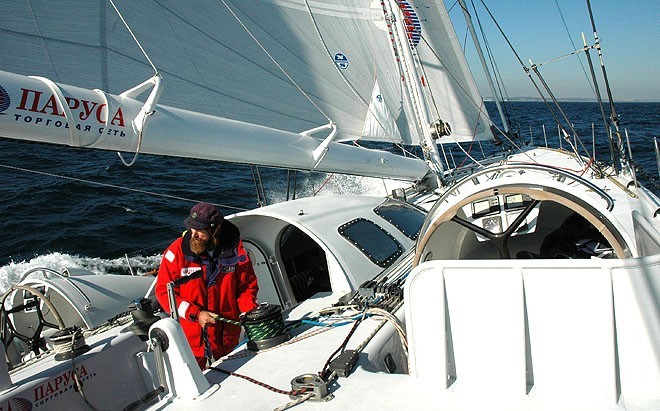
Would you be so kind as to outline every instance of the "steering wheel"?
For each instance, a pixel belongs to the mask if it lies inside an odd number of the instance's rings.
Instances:
[[[431,258],[433,248],[444,242],[438,229],[444,224],[451,221],[485,238],[496,247],[501,259],[515,258],[509,245],[509,240],[521,226],[533,210],[545,202],[555,203],[582,217],[601,234],[613,250],[616,258],[629,258],[632,254],[619,225],[615,219],[608,217],[610,200],[604,205],[599,201],[594,202],[593,197],[582,195],[581,191],[556,180],[529,181],[514,177],[483,182],[483,186],[478,185],[472,190],[459,191],[460,185],[444,194],[436,203],[429,213],[430,218],[425,224],[419,237],[413,267]],[[530,201],[503,233],[495,233],[469,222],[460,212],[462,207],[495,195],[512,195],[527,195]]]
[[[498,250],[501,259],[511,259],[511,254],[507,244],[513,234],[520,226],[531,212],[541,201],[534,199],[524,209],[520,214],[509,226],[503,233],[494,233],[476,225],[460,217],[456,213],[451,219],[451,221],[455,222],[468,229],[486,238],[494,244]]]
[[[26,343],[31,351],[36,355],[47,350],[45,341],[41,336],[43,329],[47,327],[61,330],[65,328],[64,322],[56,308],[46,296],[36,289],[30,286],[24,285],[15,285],[3,294],[0,304],[0,337],[6,349],[15,337]],[[38,323],[31,335],[25,335],[17,331],[14,324],[11,319],[10,315],[16,313],[26,310],[27,309],[35,309]],[[18,290],[25,290],[38,298],[24,303],[8,309],[5,308],[5,302],[9,295]],[[46,306],[54,317],[57,324],[54,324],[46,320],[42,311],[40,301]]]

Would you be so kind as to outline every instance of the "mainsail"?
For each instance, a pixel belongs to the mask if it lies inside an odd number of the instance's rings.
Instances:
[[[431,1],[392,0],[396,13],[388,13],[380,0],[361,1],[253,0],[206,2],[182,2],[161,0],[139,1],[118,0],[114,2],[133,32],[127,30],[109,1],[61,1],[47,7],[38,7],[30,1],[18,1],[5,5],[0,21],[2,59],[0,69],[12,72],[49,78],[55,82],[118,94],[152,76],[156,67],[163,80],[164,88],[159,103],[183,109],[297,134],[332,122],[336,128],[335,141],[374,140],[420,144],[426,123],[421,126],[402,81],[403,74],[391,27],[403,23],[408,33],[430,121],[440,119],[451,126],[453,133],[439,142],[467,141],[490,138],[488,119],[443,4]],[[131,35],[138,40],[155,67],[151,66]],[[374,97],[379,100],[380,108],[374,108]]]

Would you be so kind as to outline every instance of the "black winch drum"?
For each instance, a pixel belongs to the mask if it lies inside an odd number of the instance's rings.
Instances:
[[[75,326],[62,329],[52,334],[50,338],[55,352],[55,360],[60,361],[67,360],[78,356],[88,351],[90,348],[85,342],[84,336],[82,331],[79,327]]]
[[[270,348],[289,340],[291,336],[285,329],[281,307],[277,305],[270,305],[265,303],[244,315],[241,321],[246,333],[248,339],[247,348],[251,351],[257,351]]]

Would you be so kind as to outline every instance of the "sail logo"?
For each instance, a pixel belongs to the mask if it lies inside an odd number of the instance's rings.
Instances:
[[[414,48],[418,45],[421,39],[421,26],[419,18],[414,10],[406,0],[402,0],[398,2],[398,3],[401,10],[403,14],[404,18],[403,20],[408,37],[409,42],[411,47]]]
[[[66,112],[56,95],[36,90],[21,88],[22,93],[20,102],[16,109],[18,110],[55,116],[66,117]],[[83,99],[79,99],[72,97],[64,97],[68,108],[79,120],[84,121],[95,119],[99,124],[105,124],[108,115],[107,104]],[[125,122],[123,112],[120,106],[116,110],[109,123],[114,126],[125,127]]]
[[[40,407],[49,401],[54,401],[59,397],[73,391],[77,392],[83,383],[96,376],[96,372],[88,372],[85,365],[76,365],[75,369],[69,370],[45,382],[34,388],[34,398],[33,403],[36,407]]]
[[[9,108],[11,100],[10,99],[9,95],[5,89],[1,86],[0,87],[0,114],[4,114],[2,113]]]
[[[349,65],[348,58],[342,53],[336,53],[334,56],[334,61],[338,68],[342,69],[343,70],[347,69]]]
[[[0,405],[0,411],[32,411],[33,407],[32,403],[27,399],[20,397],[9,398],[8,403]]]
[[[97,101],[66,96],[63,101],[55,94],[39,90],[21,88],[20,98],[15,98],[13,117],[16,122],[20,122],[32,126],[63,128],[74,128],[80,131],[89,132],[96,132],[119,137],[126,137],[126,120],[122,107],[110,108],[107,103],[101,103]],[[0,99],[0,115],[5,105],[10,106],[9,95],[2,95]],[[0,94],[7,93],[3,88]],[[71,116],[67,117],[68,112]]]

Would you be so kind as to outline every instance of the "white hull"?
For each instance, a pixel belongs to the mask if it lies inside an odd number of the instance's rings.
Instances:
[[[398,322],[376,310],[357,327],[344,348],[360,352],[345,376],[314,387],[318,392],[295,408],[341,410],[367,406],[383,409],[458,410],[481,408],[505,410],[590,409],[654,410],[660,406],[660,364],[657,359],[660,342],[660,251],[657,216],[658,200],[641,189],[621,187],[608,179],[592,179],[589,173],[582,174],[589,187],[573,174],[574,181],[556,181],[557,173],[544,181],[540,163],[531,169],[512,158],[509,171],[469,188],[475,178],[448,190],[429,212],[417,242],[416,255],[409,253],[415,243],[373,212],[383,199],[360,197],[331,197],[303,199],[238,214],[231,219],[240,227],[263,288],[259,299],[284,306],[286,321],[314,320],[291,330],[292,340],[255,354],[242,346],[212,366],[260,381],[259,385],[212,369],[199,373],[180,328],[170,320],[160,321],[151,327],[150,335],[169,341],[162,359],[130,332],[117,333],[120,325],[88,339],[90,350],[75,358],[75,364],[91,376],[85,382],[86,399],[97,409],[121,409],[144,398],[138,409],[169,410],[203,410],[221,404],[227,408],[275,409],[293,400],[287,395],[265,389],[263,383],[288,392],[294,380],[318,375],[333,352],[344,343],[360,310],[339,309],[332,321],[312,315],[331,308],[353,290],[359,290],[357,303],[372,294],[395,302],[390,307]],[[509,252],[514,255],[524,250],[536,255],[543,246],[544,220],[563,218],[560,206],[573,204],[543,205],[561,192],[585,207],[570,209],[602,222],[602,233],[619,243],[611,248],[620,258],[563,259],[500,259],[490,243],[461,228],[442,228],[450,216],[497,190],[500,196],[508,193],[507,188],[525,189],[528,195],[542,200],[526,225],[512,237]],[[85,406],[80,393],[70,389],[57,395],[44,391],[62,382],[70,361],[55,361],[51,355],[4,375],[7,386],[0,401],[16,405],[25,399],[45,410]],[[402,243],[405,252],[384,272],[340,236],[336,228],[360,216],[376,221]],[[300,246],[323,251],[330,289],[304,294],[283,257],[276,241],[293,226],[302,231]],[[138,390],[124,390],[109,377],[108,353],[127,361],[133,372],[121,374]],[[578,166],[567,153],[542,149],[528,151],[526,155],[545,159],[564,169]],[[490,212],[508,222],[520,207]],[[122,389],[127,396],[106,407],[116,389]],[[318,322],[347,321],[347,325],[334,327],[314,325]],[[432,196],[413,199],[420,204],[434,205]],[[156,403],[155,387],[166,387]],[[158,368],[165,369],[165,380],[159,378]],[[521,171],[536,178],[521,179]],[[335,213],[324,212],[335,203]],[[49,370],[44,380],[38,370]]]
[[[488,139],[491,125],[444,7],[433,1],[359,1],[243,0],[199,11],[187,4],[127,2],[121,5],[175,86],[163,101],[178,101],[195,112],[160,105],[160,76],[118,95],[0,71],[0,137],[115,151],[187,157],[384,178],[409,186],[386,196],[331,196],[300,199],[227,216],[238,228],[259,280],[259,301],[281,306],[287,332],[250,343],[260,348],[258,354],[241,345],[204,372],[200,371],[179,324],[153,305],[153,278],[98,276],[82,270],[28,277],[5,293],[0,310],[0,330],[9,368],[0,368],[0,410],[118,409],[137,410],[283,409],[322,410],[380,409],[385,410],[660,410],[660,199],[635,183],[622,152],[612,153],[619,166],[614,170],[562,150],[528,149],[490,165],[475,165],[459,180],[436,187],[457,175],[443,172],[437,143]],[[56,78],[71,78],[74,57],[86,73],[75,84],[128,78],[144,71],[143,56],[129,48],[128,35],[105,3],[67,2],[77,13],[34,13],[31,1],[17,6],[30,22],[1,19],[12,55],[3,70],[30,72],[22,63],[48,67]],[[420,144],[427,162],[335,142],[363,138]],[[82,16],[91,21],[82,32],[90,43],[71,42],[67,32]],[[85,55],[72,52],[83,44],[90,49]],[[151,88],[145,104],[137,98]],[[456,129],[449,137],[446,122]],[[65,56],[49,57],[57,49]]]

